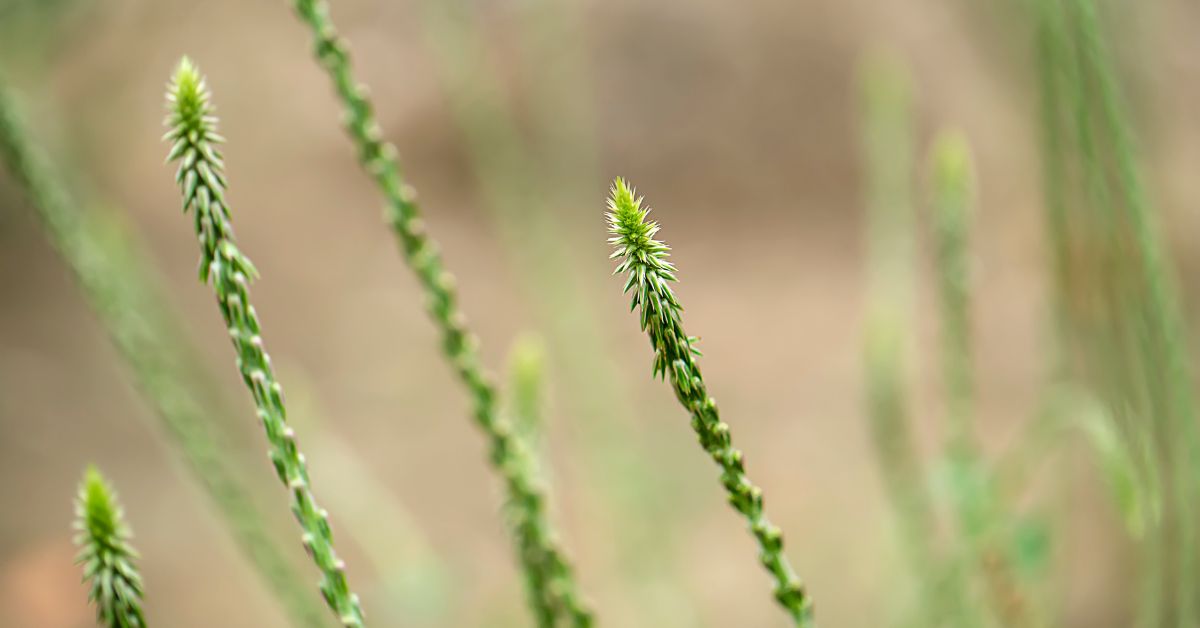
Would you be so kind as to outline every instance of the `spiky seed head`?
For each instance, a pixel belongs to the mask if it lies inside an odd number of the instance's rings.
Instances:
[[[140,628],[146,625],[141,608],[142,580],[133,562],[138,555],[129,543],[131,534],[124,520],[123,512],[114,491],[95,467],[88,467],[79,489],[76,504],[76,543],[81,547],[77,562],[84,567],[84,579],[91,582],[89,597],[96,604],[99,623],[109,628]]]
[[[127,534],[122,522],[122,511],[116,499],[116,495],[95,466],[89,466],[86,470],[80,487],[76,511],[79,518],[78,527],[91,539],[108,546],[111,540],[123,537]]]
[[[667,283],[675,281],[675,268],[668,260],[670,247],[654,238],[660,228],[657,222],[647,219],[651,209],[643,204],[643,198],[636,195],[636,190],[623,179],[618,177],[613,184],[608,202],[609,241],[615,248],[610,258],[624,258],[613,274],[628,272],[631,278],[626,285],[627,293],[636,285],[645,285],[646,289],[662,295],[673,309],[679,307]],[[643,302],[636,291],[633,305]]]
[[[665,252],[668,248],[653,239],[659,228],[656,222],[648,220],[649,207],[643,207],[643,198],[636,195],[636,190],[622,178],[618,177],[613,184],[608,202],[608,219],[612,236],[609,241],[618,249],[613,255],[642,259],[655,252]]]
[[[209,92],[204,78],[195,64],[186,55],[179,62],[168,86],[167,98],[171,113],[168,123],[172,128],[182,128],[188,130],[201,130],[205,125],[205,119],[212,111]]]

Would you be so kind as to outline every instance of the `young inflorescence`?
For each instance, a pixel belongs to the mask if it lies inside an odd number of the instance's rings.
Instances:
[[[215,146],[225,140],[216,133],[216,120],[207,87],[196,67],[186,58],[181,61],[169,87],[167,97],[170,110],[166,140],[173,143],[167,160],[179,162],[176,178],[182,192],[184,212],[191,209],[202,254],[199,270],[201,279],[212,284],[237,355],[237,362],[245,383],[251,391],[270,446],[269,454],[279,478],[291,492],[292,510],[303,531],[303,544],[322,574],[320,589],[326,602],[345,627],[359,628],[365,624],[357,596],[350,591],[344,565],[335,552],[327,512],[318,505],[310,487],[306,461],[298,448],[294,432],[287,422],[282,392],[264,348],[259,321],[249,298],[249,281],[257,274],[252,264],[236,246],[225,191],[222,156]]]
[[[358,151],[359,162],[385,196],[387,220],[408,263],[427,295],[431,317],[442,334],[442,350],[472,398],[475,421],[487,437],[490,461],[504,481],[510,518],[519,558],[531,591],[531,600],[548,600],[555,610],[549,615],[565,617],[573,627],[591,626],[594,617],[580,594],[570,565],[550,525],[545,493],[537,478],[525,444],[498,408],[496,389],[480,359],[477,339],[466,325],[466,319],[459,307],[454,278],[444,267],[438,248],[426,232],[412,188],[403,180],[393,145],[384,141],[365,87],[355,81],[347,48],[328,15],[328,5],[320,0],[293,0],[296,11],[315,36],[315,55],[330,77],[345,110],[345,127]],[[533,608],[542,626],[549,620],[545,608]]]
[[[76,543],[81,549],[77,560],[84,567],[84,578],[91,583],[89,598],[96,606],[98,622],[107,628],[142,628],[147,625],[141,608],[143,593],[142,579],[133,561],[138,555],[129,543],[131,533],[123,518],[123,511],[114,492],[94,466],[86,470],[76,501]]]
[[[611,258],[621,260],[614,274],[626,273],[625,292],[631,294],[631,310],[639,309],[641,329],[648,334],[654,353],[653,374],[670,381],[678,399],[691,415],[693,427],[703,448],[721,468],[721,480],[733,508],[745,517],[760,549],[760,560],[775,579],[775,598],[788,612],[798,626],[812,626],[812,601],[784,555],[782,532],[765,516],[762,491],[746,476],[743,452],[733,447],[729,426],[721,421],[715,400],[709,396],[696,359],[700,355],[696,338],[685,334],[681,320],[682,307],[669,284],[676,281],[675,268],[668,260],[669,246],[654,238],[659,229],[658,224],[648,220],[649,209],[623,179],[618,178],[614,183],[608,205],[609,241],[616,248]]]

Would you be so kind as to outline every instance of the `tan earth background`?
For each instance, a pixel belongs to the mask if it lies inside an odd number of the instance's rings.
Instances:
[[[339,0],[331,7],[392,141],[454,274],[487,363],[499,372],[514,338],[535,332],[548,348],[547,467],[557,522],[603,625],[622,628],[784,626],[742,523],[725,505],[716,476],[667,386],[650,379],[650,352],[607,261],[603,203],[612,176],[626,176],[646,194],[679,266],[687,328],[703,338],[705,376],[814,597],[822,626],[887,626],[904,574],[863,405],[864,206],[858,68],[865,53],[884,54],[909,67],[914,90],[919,178],[933,132],[947,126],[961,129],[973,145],[980,191],[972,248],[979,428],[989,456],[1002,456],[1034,414],[1047,372],[1049,274],[1043,235],[1031,34],[1016,3],[943,0],[659,0]],[[443,360],[420,293],[381,220],[381,198],[358,168],[327,79],[311,59],[308,35],[284,1],[0,0],[0,67],[20,89],[34,129],[86,203],[116,211],[146,246],[155,272],[222,387],[235,416],[215,417],[230,457],[243,460],[260,503],[308,579],[317,577],[305,559],[210,294],[195,278],[197,252],[161,143],[164,83],[181,54],[190,55],[208,76],[222,121],[237,236],[262,273],[253,292],[320,496],[324,494],[350,574],[377,626],[527,626],[520,581],[499,511],[503,499],[461,391]],[[72,546],[72,500],[82,468],[94,461],[118,486],[142,556],[149,619],[155,626],[285,626],[284,616],[250,569],[175,451],[10,177],[0,176],[0,624],[16,628],[73,628],[93,625]],[[1109,5],[1150,190],[1163,214],[1193,329],[1200,261],[1192,244],[1200,219],[1200,6],[1173,0]],[[1055,521],[1054,575],[1064,626],[1095,628],[1128,625],[1131,545],[1083,447],[1068,443],[1044,464],[1026,505]],[[910,381],[922,451],[932,458],[943,435],[931,258],[922,235]],[[395,588],[428,587],[425,608],[397,608]],[[403,567],[415,553],[437,568],[415,575]]]

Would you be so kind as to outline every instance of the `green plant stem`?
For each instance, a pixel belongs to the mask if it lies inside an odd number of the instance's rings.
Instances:
[[[9,89],[0,80],[0,155],[32,204],[50,242],[67,265],[117,351],[127,365],[141,394],[151,404],[162,427],[182,456],[187,469],[208,496],[237,545],[267,589],[276,597],[294,625],[315,628],[325,625],[323,612],[304,579],[298,576],[256,507],[253,493],[231,466],[210,426],[214,416],[229,415],[213,381],[194,367],[201,359],[180,340],[186,335],[169,313],[165,299],[146,272],[151,266],[131,236],[111,217],[83,211],[73,202],[49,160],[28,136]]]
[[[743,452],[733,447],[729,426],[721,421],[715,400],[709,396],[696,359],[699,354],[697,339],[685,334],[680,315],[682,308],[669,284],[676,281],[674,266],[668,261],[669,246],[653,238],[660,227],[647,219],[649,208],[642,209],[642,200],[624,180],[618,178],[614,183],[608,205],[610,241],[616,249],[611,258],[622,259],[614,274],[628,274],[624,290],[632,293],[631,308],[639,310],[640,326],[649,338],[654,352],[653,375],[669,380],[679,401],[692,417],[692,426],[703,448],[721,468],[721,480],[733,508],[745,518],[759,546],[761,562],[775,580],[775,598],[798,626],[808,627],[813,624],[812,601],[784,555],[782,532],[766,518],[762,492],[746,475]]]
[[[948,424],[946,455],[953,487],[954,510],[967,552],[967,567],[980,572],[994,615],[1006,626],[1026,626],[1030,620],[1029,597],[1014,577],[1010,544],[1005,537],[1009,523],[1010,510],[997,493],[991,471],[983,459],[974,432],[973,420],[974,390],[969,307],[970,301],[969,235],[975,194],[970,150],[965,138],[953,133],[944,133],[936,140],[933,151],[933,210],[934,236],[941,316],[942,361]]]
[[[906,391],[906,375],[911,347],[903,331],[911,327],[914,252],[913,155],[911,88],[905,69],[877,52],[862,63],[860,70],[862,147],[867,211],[868,309],[864,335],[864,374],[866,411],[880,474],[895,517],[900,547],[914,581],[917,607],[908,620],[912,626],[939,626],[954,618],[946,602],[965,598],[960,579],[945,577],[948,570],[932,541],[931,530],[937,529],[934,509],[913,435]]]
[[[84,567],[84,579],[91,582],[89,598],[96,606],[98,622],[108,628],[143,628],[147,625],[142,608],[143,586],[141,577],[133,561],[139,556],[129,543],[131,533],[124,519],[123,511],[113,490],[94,467],[88,467],[80,486],[76,503],[76,544],[80,546],[78,561]]]
[[[292,511],[303,531],[303,544],[322,574],[320,589],[327,604],[346,628],[361,628],[364,624],[358,598],[351,591],[342,560],[335,553],[327,512],[319,506],[310,487],[307,465],[298,448],[295,433],[287,423],[282,390],[265,351],[259,320],[250,300],[249,283],[257,271],[235,244],[225,190],[222,158],[215,146],[224,140],[218,135],[206,85],[194,66],[185,58],[180,64],[167,94],[172,115],[167,119],[171,129],[164,138],[173,144],[167,160],[180,162],[177,174],[185,212],[191,209],[202,254],[200,278],[211,283],[237,355],[238,368],[252,395],[270,446],[269,454],[281,483],[290,491]]]
[[[662,602],[683,597],[671,567],[678,542],[637,523],[647,517],[664,522],[686,516],[669,490],[644,478],[653,475],[649,442],[658,437],[657,432],[631,443],[628,420],[634,415],[623,374],[619,373],[606,337],[608,331],[596,315],[588,273],[580,273],[574,219],[562,209],[577,202],[572,193],[586,186],[595,165],[595,142],[590,131],[587,89],[579,89],[582,60],[572,53],[581,46],[572,29],[578,7],[576,0],[537,0],[514,7],[523,59],[522,69],[534,75],[527,101],[533,103],[533,137],[526,133],[492,66],[478,3],[461,0],[421,0],[422,29],[437,60],[445,92],[478,182],[480,193],[521,284],[522,295],[531,302],[546,334],[562,387],[570,393],[563,397],[563,413],[573,418],[572,430],[589,484],[596,487],[606,507],[591,527],[605,531],[615,565],[629,585],[623,599],[636,600],[641,618],[658,626],[695,626],[698,620],[687,604]],[[638,430],[660,432],[659,427],[642,425]]]
[[[1141,332],[1148,363],[1159,365],[1160,371],[1150,382],[1161,386],[1161,401],[1171,421],[1171,447],[1172,481],[1178,517],[1176,529],[1179,557],[1175,584],[1178,608],[1177,625],[1187,628],[1200,621],[1197,612],[1200,578],[1196,501],[1200,496],[1200,443],[1190,361],[1178,301],[1168,265],[1162,252],[1154,217],[1142,185],[1134,154],[1132,135],[1119,101],[1117,84],[1092,0],[1074,0],[1080,27],[1081,57],[1092,73],[1099,98],[1101,124],[1105,134],[1112,141],[1118,191],[1127,209],[1147,297],[1142,305],[1145,311]]]
[[[1042,129],[1047,162],[1045,184],[1052,223],[1052,242],[1059,260],[1059,290],[1076,298],[1064,306],[1059,328],[1081,358],[1079,371],[1121,421],[1127,440],[1150,445],[1139,459],[1143,477],[1162,477],[1167,487],[1166,518],[1146,535],[1140,556],[1138,625],[1149,628],[1170,624],[1189,627],[1197,621],[1197,584],[1200,580],[1196,502],[1200,495],[1200,447],[1190,361],[1176,290],[1138,170],[1130,127],[1120,102],[1119,87],[1092,0],[1043,0],[1036,5],[1041,57]]]
[[[572,570],[553,533],[548,519],[544,490],[533,475],[526,446],[515,436],[511,424],[498,413],[496,389],[481,364],[475,336],[469,330],[459,306],[452,275],[445,269],[436,245],[427,234],[411,187],[403,181],[393,146],[384,142],[364,87],[357,84],[352,73],[349,55],[328,14],[328,4],[318,0],[295,0],[294,8],[313,34],[317,59],[329,74],[346,114],[346,129],[358,150],[361,166],[375,181],[386,200],[386,217],[405,257],[427,295],[432,318],[442,335],[442,349],[473,401],[475,421],[487,437],[491,463],[503,479],[511,512],[515,513],[512,524],[520,561],[527,572],[527,578],[544,589],[573,626],[590,626],[594,621],[578,590]]]

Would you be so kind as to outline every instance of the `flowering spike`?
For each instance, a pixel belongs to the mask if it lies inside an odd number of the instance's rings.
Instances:
[[[169,138],[180,138],[186,145],[184,149],[171,148],[179,167],[184,212],[192,212],[201,250],[200,279],[211,283],[238,357],[237,364],[253,396],[270,445],[270,459],[291,496],[291,508],[303,532],[304,546],[323,575],[319,588],[328,605],[345,628],[361,628],[364,624],[358,599],[350,589],[342,562],[335,552],[327,517],[311,492],[306,462],[297,447],[294,434],[287,424],[283,396],[262,341],[259,321],[249,298],[249,280],[258,274],[235,244],[229,208],[224,197],[225,180],[220,152],[213,145],[221,138],[216,133],[217,122],[205,82],[194,64],[185,57],[179,64],[167,91]]]
[[[114,492],[95,467],[88,467],[79,488],[76,504],[76,544],[81,547],[77,562],[83,566],[84,579],[91,582],[89,598],[96,606],[98,623],[108,628],[144,628],[146,624],[141,606],[143,591],[142,580],[133,561],[139,556],[129,543],[131,533],[123,518],[123,511]]]
[[[674,267],[668,260],[670,247],[654,238],[660,225],[648,219],[650,209],[624,179],[616,178],[608,202],[609,241],[622,259],[620,267],[633,283],[631,307],[640,309],[640,325],[649,337],[654,352],[653,373],[670,382],[679,401],[692,416],[692,425],[703,448],[721,468],[721,477],[730,503],[746,520],[759,545],[761,562],[775,579],[775,598],[791,616],[797,626],[808,628],[813,625],[811,599],[784,556],[781,532],[766,518],[762,501],[762,491],[749,480],[745,473],[742,453],[733,447],[728,427],[720,419],[715,401],[709,396],[697,362],[697,339],[684,333],[680,314],[682,308],[668,285],[675,280]]]

